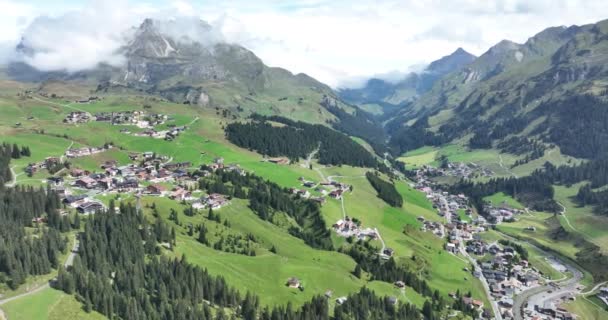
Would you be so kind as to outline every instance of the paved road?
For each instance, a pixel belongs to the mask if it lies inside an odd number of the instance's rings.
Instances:
[[[537,305],[542,306],[546,302],[558,299],[569,294],[578,294],[578,290],[577,287],[583,276],[582,272],[576,268],[567,264],[563,261],[559,261],[571,272],[573,276],[566,280],[552,282],[557,284],[557,287],[546,285],[529,289],[515,296],[513,310],[515,320],[521,320],[525,319],[524,310],[534,310],[534,306]],[[545,252],[548,256],[550,254]]]
[[[490,302],[496,320],[503,320],[502,315],[497,304],[493,299],[491,295],[491,292],[486,279],[484,275],[482,273],[479,279],[482,284],[487,297]],[[476,259],[475,259],[469,255],[463,247],[460,247],[460,251],[464,256],[468,258],[471,263],[475,266],[477,266]]]

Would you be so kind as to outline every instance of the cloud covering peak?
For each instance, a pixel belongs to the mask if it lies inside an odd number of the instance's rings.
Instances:
[[[190,2],[186,0],[131,0],[127,3],[116,0],[101,0],[81,4],[70,1],[0,0],[0,47],[8,45],[15,47],[23,36],[23,46],[31,51],[23,59],[40,70],[60,70],[75,71],[93,68],[99,63],[119,65],[125,62],[119,51],[143,20],[149,17],[172,21],[164,26],[166,33],[175,32],[183,37],[209,43],[224,41],[240,44],[256,53],[266,64],[285,68],[295,73],[304,72],[334,87],[356,85],[359,79],[365,79],[377,74],[404,74],[414,66],[429,63],[462,46],[478,56],[503,38],[521,42],[549,26],[593,23],[608,16],[608,3],[604,0],[540,0],[531,2],[526,0],[444,0],[414,1],[392,0],[267,0],[251,1],[247,0]],[[208,29],[201,37],[202,24],[193,24],[200,19],[209,21]],[[0,58],[7,55],[8,50],[0,50]]]

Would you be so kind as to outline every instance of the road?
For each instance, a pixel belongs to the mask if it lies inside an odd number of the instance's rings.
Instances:
[[[545,302],[557,299],[568,294],[579,294],[577,287],[580,281],[583,277],[583,273],[575,267],[570,265],[563,261],[555,257],[562,264],[572,273],[572,277],[562,281],[553,281],[551,282],[557,284],[557,287],[548,285],[532,288],[524,291],[516,296],[515,295],[514,301],[513,312],[515,320],[525,320],[524,310],[534,310],[535,305],[542,306]],[[508,238],[518,241],[526,243],[540,251],[547,256],[551,256],[551,254],[540,248],[526,241],[518,240],[505,234],[501,233]],[[529,307],[524,308],[525,304]]]
[[[496,320],[502,320],[503,318],[496,301],[493,300],[490,289],[484,275],[482,273],[479,279],[481,282],[487,297],[490,302]],[[461,245],[460,250],[460,252],[475,266],[477,266],[477,261],[466,252],[466,251]]]
[[[21,294],[15,296],[0,300],[0,306],[15,300],[37,293],[50,287],[50,281],[36,287],[33,289]],[[74,258],[77,253],[79,246],[79,240],[76,234],[74,237],[74,243],[72,249],[70,253],[67,257],[64,263],[64,267],[68,267],[72,265]],[[8,318],[4,312],[0,308],[0,319],[8,320]]]

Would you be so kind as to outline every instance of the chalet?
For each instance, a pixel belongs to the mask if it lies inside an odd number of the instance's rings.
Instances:
[[[191,196],[191,192],[183,188],[175,188],[170,195],[169,198],[174,200],[181,201],[182,201],[190,197]]]
[[[343,297],[345,296],[341,297],[340,297],[336,299],[336,303],[339,305],[341,305],[347,301],[347,297]]]
[[[397,288],[404,289],[406,286],[404,282],[402,281],[398,281],[394,282],[394,284]]]
[[[314,201],[320,204],[324,204],[326,201],[327,200],[323,197],[313,197],[309,199],[313,201]]]
[[[269,158],[268,161],[272,163],[282,165],[286,165],[290,163],[290,161],[288,158],[282,157],[279,157],[275,158]]]
[[[298,288],[302,285],[301,284],[299,279],[295,277],[292,277],[288,279],[286,285],[291,288]]]
[[[128,180],[125,180],[121,182],[116,183],[115,186],[116,189],[122,192],[133,190],[138,188],[139,187],[138,182],[136,179],[132,179]]]
[[[219,209],[228,203],[228,202],[224,196],[220,194],[214,193],[200,199],[205,205],[205,206],[209,208],[214,210]]]
[[[450,242],[449,241],[446,245],[446,250],[449,252],[453,253],[457,253],[458,251],[458,250],[455,244]]]
[[[77,211],[82,214],[88,214],[96,212],[104,209],[104,207],[101,203],[97,202],[85,202],[77,207]]]
[[[44,162],[44,164],[46,168],[50,168],[60,163],[60,159],[57,157],[47,157]]]
[[[114,184],[111,178],[106,178],[108,177],[100,179],[97,182],[98,187],[99,187],[104,190],[108,190],[113,188]]]
[[[394,253],[394,250],[391,248],[385,248],[382,253],[387,256],[390,257],[392,257]]]
[[[166,192],[166,187],[156,184],[152,184],[154,185],[149,185],[146,189],[147,193],[154,195],[160,195]]]
[[[70,171],[70,175],[75,178],[83,176],[83,175],[87,174],[87,171],[80,169],[75,168]]]
[[[50,177],[46,179],[50,185],[54,185],[57,186],[62,184],[64,180],[62,177]]]
[[[97,181],[87,176],[83,176],[74,182],[74,186],[82,188],[90,189],[94,188],[97,184]]]
[[[73,205],[82,201],[87,198],[87,195],[83,195],[68,195],[62,202],[68,205]]]
[[[331,192],[330,191],[329,196],[335,199],[341,199],[342,197],[343,191],[341,190],[335,190]]]
[[[165,169],[170,170],[174,170],[184,168],[189,168],[192,166],[191,162],[181,162],[177,163],[170,163],[163,166]]]
[[[109,161],[105,161],[101,166],[102,169],[106,169],[116,167],[118,164],[119,163],[115,160],[107,160]]]

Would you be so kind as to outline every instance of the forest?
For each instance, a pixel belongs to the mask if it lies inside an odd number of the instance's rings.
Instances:
[[[0,185],[0,239],[0,282],[8,284],[11,289],[15,289],[20,285],[24,283],[27,276],[48,274],[60,265],[59,255],[67,250],[67,240],[60,233],[61,227],[69,229],[70,223],[65,224],[67,217],[61,218],[57,210],[60,206],[59,198],[53,191],[40,188],[25,187],[5,188],[4,182],[11,179],[10,167],[10,159],[22,156],[21,151],[30,149],[3,144],[0,150],[0,171],[4,180]],[[47,218],[51,223],[46,227],[35,222],[36,218]],[[31,232],[26,230],[26,227],[33,228]]]
[[[245,123],[232,123],[226,126],[225,131],[228,140],[241,147],[256,151],[261,154],[272,157],[285,156],[294,161],[305,158],[319,147],[318,157],[319,163],[333,165],[349,165],[363,167],[378,168],[378,162],[367,150],[345,135],[322,125],[313,125],[301,122],[297,122],[277,116],[265,117],[254,115],[251,122]],[[267,121],[279,122],[285,126],[274,126]]]
[[[233,314],[245,320],[256,319],[294,319],[298,320],[317,319],[328,319],[328,311],[327,300],[320,298],[314,298],[300,308],[287,307],[261,308],[257,296],[248,292],[243,294],[236,289],[228,285],[222,277],[210,275],[206,270],[189,263],[185,257],[171,259],[162,254],[161,242],[165,242],[166,232],[158,233],[158,230],[167,230],[168,227],[158,228],[149,224],[143,214],[130,205],[120,204],[120,214],[111,211],[96,214],[86,222],[79,250],[72,267],[68,270],[60,268],[55,286],[69,294],[75,294],[87,312],[95,310],[111,318],[122,319],[173,319],[178,320],[231,319]]]
[[[376,191],[378,193],[378,197],[384,201],[391,206],[396,207],[401,207],[403,204],[403,199],[400,193],[398,192],[393,184],[382,179],[377,173],[367,172],[366,177],[372,186]]]

